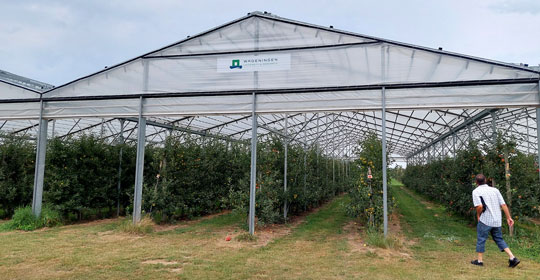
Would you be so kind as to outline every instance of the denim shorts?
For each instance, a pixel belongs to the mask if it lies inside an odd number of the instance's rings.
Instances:
[[[485,244],[487,240],[490,232],[493,239],[501,251],[503,251],[508,247],[504,240],[503,240],[501,227],[491,227],[486,225],[481,222],[478,222],[477,229],[477,241],[476,252],[481,253],[485,252]]]

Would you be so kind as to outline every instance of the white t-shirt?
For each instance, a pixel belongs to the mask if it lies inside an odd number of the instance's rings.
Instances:
[[[480,185],[474,189],[472,194],[474,206],[476,207],[482,205],[481,196],[485,203],[484,207],[486,210],[482,213],[480,217],[480,221],[486,225],[492,227],[501,227],[502,225],[501,205],[506,204],[499,190],[486,184]]]

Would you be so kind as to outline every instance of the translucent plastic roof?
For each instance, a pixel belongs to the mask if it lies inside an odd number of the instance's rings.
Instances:
[[[60,137],[82,133],[96,133],[111,141],[119,138],[120,123],[124,123],[124,138],[133,139],[142,96],[143,107],[142,114],[148,118],[147,140],[158,143],[171,134],[190,134],[236,141],[249,140],[254,91],[257,96],[256,110],[262,139],[269,135],[284,137],[286,117],[288,138],[307,147],[317,145],[327,153],[340,157],[352,157],[355,143],[371,130],[381,134],[382,118],[382,93],[384,87],[387,127],[387,137],[391,151],[397,156],[412,156],[437,145],[444,147],[440,153],[450,154],[449,133],[456,132],[458,145],[467,141],[469,133],[462,125],[473,126],[472,137],[488,138],[492,125],[514,135],[528,136],[520,148],[530,150],[536,140],[536,121],[531,112],[539,103],[539,72],[530,68],[413,45],[295,21],[264,13],[255,12],[226,24],[47,91],[43,95],[43,116],[55,124],[48,134]],[[0,115],[2,130],[32,137],[40,111],[38,94],[13,84],[0,81]],[[264,56],[290,58],[284,67],[267,71],[221,71],[221,61]]]

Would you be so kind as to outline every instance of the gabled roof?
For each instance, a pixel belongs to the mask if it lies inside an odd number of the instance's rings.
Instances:
[[[0,70],[0,100],[26,99],[39,98],[41,93],[53,88],[53,86],[48,84],[24,77],[2,70]]]
[[[420,84],[429,87],[433,84],[451,86],[463,84],[476,85],[494,82],[498,84],[528,82],[538,80],[540,73],[530,68],[378,38],[282,18],[267,13],[253,12],[241,18],[160,49],[108,68],[51,90],[44,96],[52,98],[89,97],[114,98],[150,94],[166,94],[233,92],[267,91],[282,90],[286,91],[302,89],[313,90],[334,90],[344,88],[356,88],[360,89],[384,85],[388,87],[415,88]],[[216,69],[216,59],[254,53],[291,54],[291,67],[290,71],[269,72],[259,76],[256,86],[251,73],[219,73]],[[141,78],[147,74],[147,79]]]

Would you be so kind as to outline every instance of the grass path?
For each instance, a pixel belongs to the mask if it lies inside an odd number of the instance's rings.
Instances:
[[[442,206],[435,204],[427,206],[422,198],[401,186],[393,186],[394,194],[398,202],[398,207],[403,217],[403,223],[407,225],[405,232],[409,238],[418,240],[414,250],[416,259],[424,264],[422,270],[427,275],[443,278],[486,279],[538,279],[540,274],[540,262],[522,257],[522,264],[514,269],[509,269],[506,254],[499,252],[493,241],[488,241],[484,258],[485,266],[481,268],[472,266],[468,263],[476,257],[475,249],[476,239],[476,232],[474,227],[469,227],[463,219],[451,216]],[[516,254],[520,250],[514,250]]]
[[[264,246],[258,246],[254,243],[224,240],[225,235],[242,233],[243,217],[231,213],[207,219],[171,230],[140,236],[129,235],[114,230],[121,221],[117,220],[67,226],[28,233],[20,232],[0,233],[0,278],[11,279],[442,279],[498,279],[503,278],[538,279],[540,264],[529,260],[524,260],[523,265],[513,270],[504,267],[506,260],[493,244],[489,244],[485,268],[472,267],[468,264],[474,253],[474,229],[464,226],[461,220],[447,216],[441,207],[426,207],[418,197],[399,187],[393,187],[393,193],[397,200],[406,238],[414,240],[413,248],[407,248],[412,257],[406,258],[396,254],[383,255],[379,249],[373,251],[355,250],[357,244],[351,244],[350,234],[346,227],[352,220],[345,215],[344,204],[348,202],[348,196],[338,197],[307,217],[287,235],[278,237]]]

